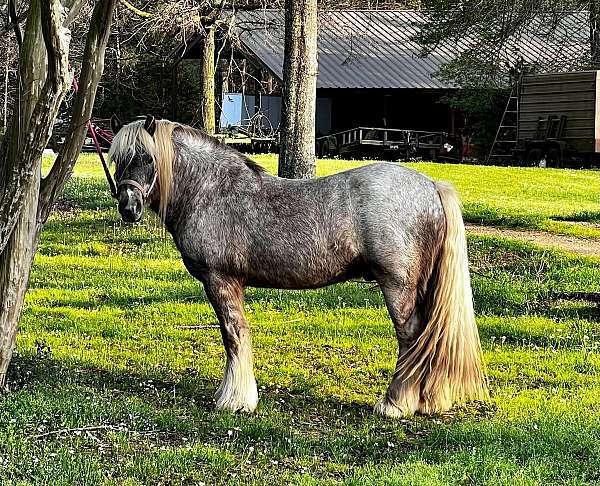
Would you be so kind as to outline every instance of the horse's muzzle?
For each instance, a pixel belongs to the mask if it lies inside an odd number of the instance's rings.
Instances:
[[[127,193],[130,191],[123,191],[119,198],[118,210],[122,217],[123,221],[133,223],[140,221],[143,211],[143,203],[142,199]]]

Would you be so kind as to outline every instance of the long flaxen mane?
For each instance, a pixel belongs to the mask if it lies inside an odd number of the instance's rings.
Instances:
[[[163,221],[170,198],[173,181],[173,165],[175,158],[175,150],[173,140],[173,132],[177,127],[188,128],[166,120],[157,120],[154,135],[150,135],[144,127],[144,121],[140,120],[125,125],[114,137],[109,153],[110,161],[130,161],[139,151],[143,151],[152,157],[157,173],[157,182],[160,198],[158,214]]]
[[[186,135],[188,141],[199,143],[203,145],[208,144],[213,152],[221,152],[222,159],[235,160],[245,165],[256,174],[260,175],[265,170],[252,160],[201,131],[189,126],[165,120],[156,120],[156,128],[152,137],[144,127],[144,120],[139,120],[123,126],[114,137],[109,153],[110,161],[130,161],[139,151],[143,151],[152,157],[157,173],[160,200],[159,205],[159,217],[164,221],[173,186],[174,164],[176,153],[173,136],[175,130]]]

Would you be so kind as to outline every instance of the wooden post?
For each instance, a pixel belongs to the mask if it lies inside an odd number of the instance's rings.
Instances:
[[[270,95],[272,94],[274,89],[273,82],[273,77],[271,73],[270,72],[266,72],[265,74],[264,72],[264,83],[265,85],[264,90],[265,94]]]
[[[590,47],[592,67],[597,70],[600,70],[600,5],[598,0],[590,0],[589,5],[589,13],[590,17],[589,21],[590,25]]]
[[[285,0],[285,41],[283,75],[283,87],[280,140],[280,151],[278,171],[279,176],[290,178],[311,178],[315,176],[316,169],[315,160],[315,135],[317,63],[317,0]]]
[[[171,73],[172,78],[171,81],[171,116],[173,121],[178,121],[178,68],[179,64],[177,62],[173,67]]]
[[[254,81],[255,110],[255,113],[262,110],[262,106],[263,84],[263,69],[258,68],[255,72]]]
[[[205,36],[203,40],[202,49],[201,95],[201,127],[206,133],[211,135],[215,133],[215,25],[208,25],[205,30]]]

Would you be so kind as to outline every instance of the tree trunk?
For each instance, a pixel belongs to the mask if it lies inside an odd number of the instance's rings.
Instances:
[[[595,69],[600,69],[600,3],[596,0],[590,0],[590,36],[591,58],[592,67]]]
[[[9,89],[10,55],[11,54],[7,53],[5,64],[4,89],[3,114],[2,132],[5,132],[7,123],[8,115],[8,91]]]
[[[31,0],[29,8],[27,26],[20,55],[19,72],[19,87],[18,100],[0,154],[0,161],[4,169],[0,183],[0,253],[3,251],[19,218],[19,214],[26,201],[25,196],[36,171],[36,165],[40,164],[43,151],[49,141],[53,125],[61,102],[66,92],[68,76],[68,45],[70,37],[63,27],[63,10],[58,0]],[[43,42],[39,41],[42,32]]]
[[[205,28],[206,33],[203,42],[202,49],[201,96],[201,127],[206,133],[211,135],[215,133],[215,38],[215,28],[213,24]]]
[[[68,63],[68,52],[54,43],[53,47],[49,45],[48,36],[54,36],[54,42],[59,31],[50,32],[48,25],[41,27],[40,21],[47,21],[47,4],[40,10],[39,0],[31,0],[20,71],[21,83],[29,100],[19,108],[21,114],[29,114],[24,120],[13,113],[10,136],[0,152],[0,161],[4,161],[8,168],[5,174],[18,175],[31,169],[31,177],[18,179],[22,186],[23,202],[4,250],[0,252],[0,390],[5,388],[6,373],[13,351],[19,322],[34,255],[38,245],[41,228],[49,213],[52,203],[60,193],[71,173],[85,136],[86,128],[93,106],[96,92],[103,69],[105,47],[110,33],[110,25],[116,0],[99,0],[96,4],[90,24],[82,66],[79,91],[75,99],[70,132],[50,172],[40,185],[41,155],[29,147],[32,132],[28,127],[33,127],[42,137],[38,142],[42,151],[47,143],[60,102],[65,93],[62,84],[66,81],[61,70]],[[42,29],[49,61],[46,65],[42,44],[39,40]],[[9,201],[5,181],[1,183],[2,195],[5,201]],[[70,2],[74,9],[82,3]],[[38,46],[29,52],[25,46]],[[11,154],[20,154],[24,156],[11,158]],[[44,77],[45,65],[49,73]],[[48,89],[50,83],[54,89]],[[48,138],[42,138],[46,133]]]
[[[6,375],[15,345],[18,327],[35,252],[38,243],[37,218],[37,205],[40,177],[40,167],[38,166],[29,188],[25,193],[26,202],[19,216],[17,223],[5,248],[0,257],[0,392],[5,388]]]
[[[315,133],[317,62],[317,0],[285,0],[285,44],[283,74],[283,87],[280,142],[280,151],[278,171],[279,176],[289,178],[311,178],[315,176]]]
[[[20,54],[19,67],[18,99],[0,153],[3,170],[0,184],[0,391],[5,387],[6,372],[14,349],[17,330],[34,253],[37,242],[36,219],[42,154],[50,136],[52,125],[65,92],[66,74],[68,58],[68,38],[62,30],[61,6],[58,1],[43,2],[31,0],[28,12],[26,29]]]

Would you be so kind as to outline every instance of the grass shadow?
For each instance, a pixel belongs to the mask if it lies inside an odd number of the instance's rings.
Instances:
[[[272,387],[262,390],[262,403],[255,415],[241,415],[213,411],[212,394],[216,385],[214,381],[199,376],[170,378],[136,373],[117,373],[104,369],[86,368],[84,362],[68,367],[43,354],[17,357],[10,374],[10,383],[14,386],[13,397],[17,402],[31,397],[30,407],[42,407],[27,412],[36,416],[39,422],[71,426],[71,416],[78,415],[87,420],[121,424],[123,439],[130,444],[120,454],[132,454],[136,447],[146,448],[148,442],[182,448],[192,444],[200,444],[234,456],[237,462],[247,456],[249,448],[264,450],[269,460],[295,464],[317,456],[320,462],[344,465],[342,479],[363,466],[386,465],[390,467],[424,461],[431,465],[457,464],[468,468],[480,464],[474,474],[481,479],[494,471],[490,460],[500,464],[510,463],[522,468],[532,467],[540,461],[553,465],[548,477],[559,477],[559,471],[567,471],[570,476],[584,474],[591,479],[588,461],[598,461],[597,447],[591,442],[597,432],[593,427],[567,421],[560,413],[539,411],[527,418],[501,422],[495,420],[496,407],[484,404],[454,409],[452,413],[432,418],[420,417],[399,421],[383,419],[373,416],[370,406],[363,403],[319,397],[309,391],[298,392]],[[55,442],[57,447],[68,446],[80,439],[65,434],[27,440],[39,447]],[[26,426],[13,435],[12,440],[17,442],[32,431]],[[134,431],[141,428],[145,442],[137,444]],[[0,399],[0,404],[12,398],[6,396]],[[16,422],[26,419],[15,414]]]

